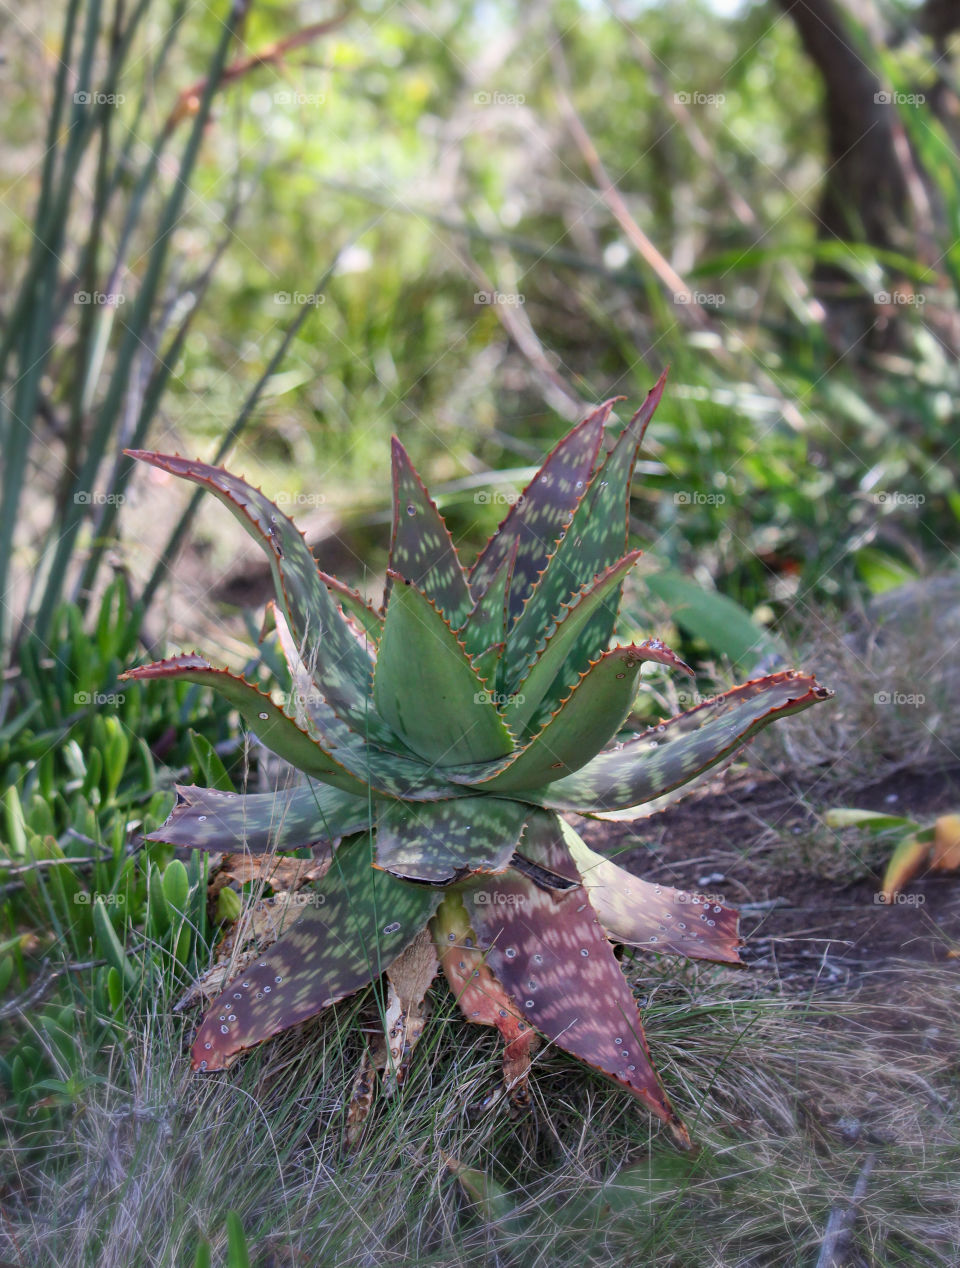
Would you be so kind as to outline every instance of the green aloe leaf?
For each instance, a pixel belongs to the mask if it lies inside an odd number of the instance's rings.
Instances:
[[[434,883],[448,883],[465,871],[499,873],[506,869],[523,832],[527,808],[518,802],[489,797],[472,796],[456,800],[414,805],[397,802],[383,804],[377,820],[376,849],[378,866],[402,877]]]
[[[191,681],[218,691],[237,708],[245,724],[272,751],[308,775],[319,777],[347,791],[365,795],[365,785],[344,770],[319,743],[256,686],[224,669],[218,669],[197,654],[183,654],[126,671],[120,679],[143,680],[162,679]]]
[[[262,854],[322,844],[329,847],[338,838],[369,828],[371,811],[367,799],[353,796],[339,789],[312,783],[276,793],[236,794],[192,786],[177,786],[178,802],[164,824],[145,839],[212,852],[243,852]]]
[[[478,677],[484,684],[495,685],[496,672],[505,644],[501,642],[490,646],[480,653],[472,657],[471,662]],[[498,694],[494,690],[493,695]]]
[[[494,760],[513,751],[513,739],[458,638],[433,602],[413,585],[394,574],[374,678],[374,700],[378,713],[410,748],[424,758],[441,766]]]
[[[288,624],[279,607],[271,601],[266,608],[265,624],[272,624],[293,685],[293,711],[297,719],[318,741],[326,749],[357,749],[361,739],[371,741],[389,749],[394,747],[402,748],[393,732],[378,715],[369,700],[362,721],[362,731],[354,733],[324,698],[315,670],[315,664],[306,665]]]
[[[515,550],[516,556],[509,592],[509,614],[511,621],[517,617],[561,534],[569,522],[582,498],[598,455],[606,422],[617,397],[603,403],[558,443],[507,515],[478,558],[470,572],[470,587],[475,596],[483,595],[492,584],[495,576]]]
[[[488,586],[457,633],[471,655],[476,655],[491,645],[505,641],[508,622],[508,606],[511,581],[519,543],[515,540],[513,548],[496,570]]]
[[[465,574],[445,523],[399,440],[393,436],[392,445],[393,506],[393,526],[384,609],[388,607],[392,573],[415,585],[433,602],[454,629],[465,620],[473,605]]]
[[[783,671],[739,686],[641,734],[610,751],[599,754],[581,770],[545,788],[524,793],[527,799],[552,808],[588,814],[625,810],[661,796],[690,781],[740,747],[776,718],[800,711],[833,696],[813,678],[791,671]]]
[[[363,630],[374,646],[378,643],[382,629],[382,617],[361,594],[337,578],[320,570],[319,576],[343,611],[354,620],[359,628]]]
[[[684,1133],[650,1061],[637,1004],[582,885],[560,892],[542,888],[513,870],[504,876],[475,878],[462,884],[470,919],[495,974],[535,1028],[565,1050],[634,1093],[654,1114]],[[482,890],[487,896],[485,903],[475,901]]]
[[[595,577],[616,562],[627,549],[630,485],[638,450],[648,424],[663,394],[665,372],[623,431],[601,467],[596,471],[564,534],[547,561],[543,571],[508,636],[506,654],[507,682],[512,686],[520,679],[544,631],[559,615],[563,605]],[[578,673],[606,647],[614,630],[616,607],[598,613],[567,656]]]
[[[192,653],[130,670],[122,677],[137,679],[165,678],[190,680],[217,690],[235,705],[248,727],[272,751],[304,773],[364,799],[372,789],[375,794],[421,800],[432,800],[459,794],[454,787],[417,760],[384,752],[366,744],[330,711],[322,710],[323,733],[315,726],[305,705],[311,702],[308,697],[296,697],[301,709],[300,720],[295,720],[255,686],[227,671],[213,667],[199,656]]]
[[[431,918],[443,894],[440,888],[410,885],[372,866],[372,842],[367,834],[340,845],[324,880],[302,892],[303,912],[290,927],[261,957],[227,987],[205,1015],[192,1048],[194,1068],[216,1070],[224,1068],[236,1053],[313,1016],[374,980],[407,946]]]
[[[282,600],[298,645],[304,647],[306,662],[311,663],[325,699],[345,720],[362,728],[366,717],[372,661],[343,618],[310,549],[295,525],[263,493],[221,468],[175,456],[132,449],[128,454],[210,490],[226,505],[267,554],[272,570],[277,594]]]
[[[525,747],[503,771],[486,780],[473,780],[486,791],[515,790],[540,786],[562,778],[586,765],[619,731],[632,707],[642,663],[651,659],[674,665],[692,673],[660,640],[650,640],[646,643],[613,649],[592,663],[552,715],[548,714],[540,730],[530,738]],[[450,778],[456,780],[454,772],[448,772]],[[534,721],[543,715],[539,710]]]
[[[709,896],[685,891],[643,880],[589,848],[569,824],[558,820],[571,855],[595,910],[610,940],[652,952],[684,955],[693,958],[736,964],[740,962],[739,912],[723,904],[709,900]]]
[[[534,656],[530,665],[503,705],[503,714],[516,735],[524,733],[543,702],[557,701],[567,695],[583,670],[574,672],[571,680],[565,683],[562,691],[558,690],[557,677],[568,663],[572,652],[578,645],[584,630],[600,613],[614,625],[621,595],[623,580],[641,554],[635,550],[595,578],[561,609],[553,624],[548,622],[541,631],[539,645],[534,645]]]

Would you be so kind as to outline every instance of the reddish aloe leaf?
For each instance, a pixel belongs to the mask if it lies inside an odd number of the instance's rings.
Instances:
[[[405,949],[431,917],[443,893],[437,888],[410,885],[372,867],[372,846],[368,836],[341,844],[323,880],[299,896],[306,909],[287,932],[220,995],[201,1022],[192,1050],[194,1069],[216,1070],[224,1068],[237,1053],[311,1017],[375,979]]]
[[[504,1083],[516,1103],[525,1104],[528,1100],[527,1080],[532,1057],[540,1038],[495,976],[477,945],[477,939],[461,894],[457,888],[447,892],[430,925],[441,966],[464,1017],[475,1024],[495,1026],[503,1038],[505,1045],[503,1061]]]
[[[460,627],[473,605],[465,575],[445,523],[398,438],[392,437],[393,502],[393,526],[386,591],[383,606],[386,612],[392,581],[391,572],[414,584],[431,599],[453,628]]]
[[[552,714],[539,710],[533,720],[543,719],[543,724],[509,765],[486,780],[471,780],[486,791],[513,790],[541,786],[562,778],[586,765],[617,734],[632,708],[642,662],[652,659],[674,664],[690,673],[689,668],[657,639],[647,643],[612,649],[592,663]],[[449,777],[458,782],[456,774],[451,771]]]
[[[262,492],[221,468],[176,456],[129,449],[128,454],[210,490],[225,504],[264,550],[271,565],[278,594],[282,594],[294,635],[313,671],[325,699],[342,718],[362,728],[368,713],[367,707],[372,661],[345,624],[337,602],[327,589],[328,578],[320,573],[313,555],[296,526]]]
[[[776,718],[797,712],[833,696],[812,678],[793,671],[785,671],[744,684],[593,758],[584,768],[551,785],[522,794],[528,799],[551,808],[587,814],[623,810],[650,801],[689,781],[722,760]]]
[[[272,793],[242,795],[193,786],[177,786],[178,802],[164,824],[145,839],[212,852],[246,851],[252,854],[262,854],[322,843],[327,845],[341,837],[370,827],[370,810],[367,798],[355,797],[336,788],[312,783]]]
[[[600,921],[612,941],[659,953],[679,954],[694,958],[740,964],[739,912],[705,896],[642,880],[589,848],[568,824],[562,822],[561,830]]]
[[[541,888],[515,871],[503,876],[463,881],[463,890],[477,934],[491,968],[531,1023],[543,1034],[570,1053],[632,1092],[654,1113],[682,1135],[682,1129],[650,1061],[638,1007],[582,885],[562,892]],[[488,900],[478,903],[481,892]]]
[[[518,802],[489,797],[470,796],[455,800],[407,805],[402,802],[383,803],[377,822],[377,865],[399,876],[434,883],[447,883],[465,871],[498,872],[505,870],[522,834],[527,808]]]
[[[490,586],[496,573],[513,550],[517,552],[509,594],[509,619],[516,618],[555,546],[557,540],[569,522],[585,491],[599,451],[605,425],[614,403],[621,398],[612,398],[601,405],[559,442],[491,538],[471,570],[469,583],[475,596],[483,595]]]
[[[529,861],[549,877],[559,878],[562,884],[554,888],[565,888],[572,884],[581,884],[581,876],[571,854],[564,830],[566,826],[555,813],[535,810],[527,806],[527,821],[523,837],[517,848],[521,861]]]
[[[630,485],[638,450],[648,424],[664,391],[665,372],[622,433],[601,467],[595,473],[564,534],[549,559],[508,636],[506,654],[507,682],[512,689],[522,678],[545,629],[557,618],[563,605],[594,578],[615,563],[627,550]],[[567,670],[574,673],[570,682],[607,647],[613,632],[620,599],[595,615],[569,652]]]

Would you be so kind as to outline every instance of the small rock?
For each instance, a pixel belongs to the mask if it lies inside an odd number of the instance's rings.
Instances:
[[[891,793],[886,796],[884,800],[885,800],[886,804],[892,804],[896,803],[899,799],[899,795],[895,793]]]
[[[696,882],[699,887],[706,887],[712,885],[718,885],[724,883],[726,879],[725,875],[721,872],[713,872],[699,877]]]
[[[845,1116],[837,1120],[836,1128],[846,1141],[853,1143],[860,1137],[862,1126],[860,1120],[850,1117]]]

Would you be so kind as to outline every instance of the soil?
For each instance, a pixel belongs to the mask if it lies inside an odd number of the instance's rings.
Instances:
[[[888,969],[902,977],[904,963],[931,965],[951,960],[950,950],[960,950],[960,875],[930,874],[911,882],[894,905],[880,904],[877,897],[888,847],[871,846],[866,833],[848,832],[833,839],[821,820],[823,789],[789,785],[775,775],[751,771],[735,777],[720,776],[715,783],[640,824],[591,823],[579,826],[587,842],[643,877],[714,895],[742,910],[743,961],[791,989],[850,987],[866,981],[877,987]],[[840,804],[904,815],[928,824],[937,814],[960,808],[960,766],[932,773],[904,772],[845,794]]]

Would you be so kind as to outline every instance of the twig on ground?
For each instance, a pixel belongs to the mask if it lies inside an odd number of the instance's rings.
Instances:
[[[841,1257],[849,1244],[858,1209],[866,1193],[867,1184],[876,1160],[876,1154],[871,1153],[866,1159],[858,1177],[849,1203],[834,1207],[829,1217],[816,1268],[839,1268]]]

